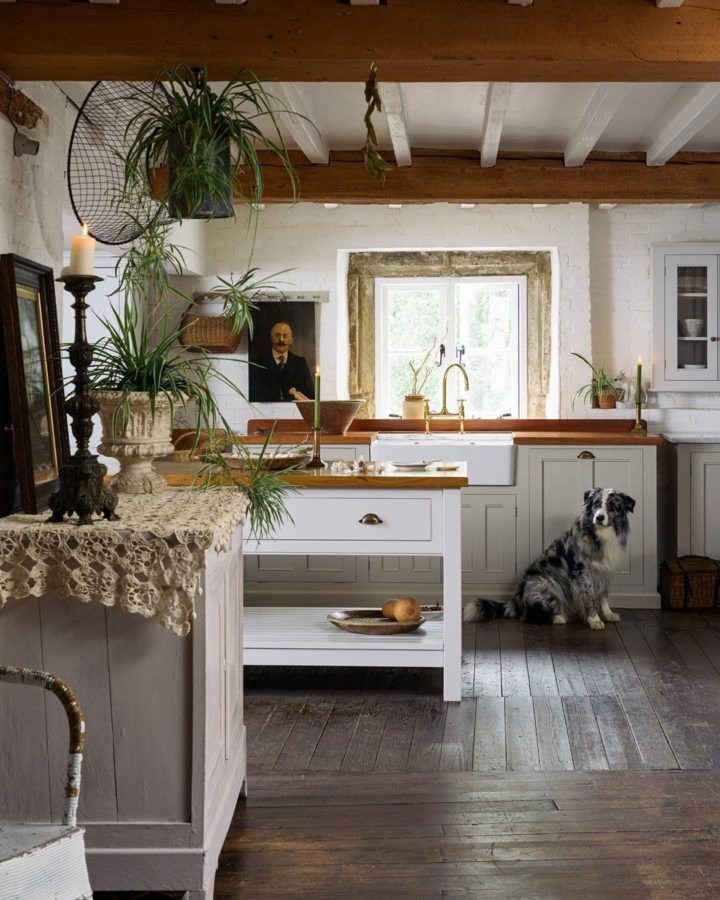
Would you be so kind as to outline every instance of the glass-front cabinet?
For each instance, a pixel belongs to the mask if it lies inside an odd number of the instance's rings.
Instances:
[[[653,291],[654,349],[652,388],[656,390],[683,391],[701,391],[716,390],[720,385],[719,353],[720,349],[718,275],[720,264],[720,244],[684,244],[653,247]]]

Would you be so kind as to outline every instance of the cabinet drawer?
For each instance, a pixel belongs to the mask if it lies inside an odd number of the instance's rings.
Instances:
[[[316,494],[290,497],[286,501],[288,510],[293,521],[287,520],[273,535],[273,542],[298,542],[321,541],[329,545],[346,544],[355,542],[381,544],[394,541],[431,544],[436,536],[434,530],[440,531],[439,498],[424,496],[397,496],[365,497],[361,491],[325,498],[319,490]],[[368,524],[361,521],[365,516],[380,519],[376,524]]]

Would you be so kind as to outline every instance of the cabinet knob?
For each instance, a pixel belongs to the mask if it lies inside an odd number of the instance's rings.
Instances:
[[[359,524],[374,525],[382,524],[383,520],[377,515],[373,513],[367,513],[359,520]]]
[[[710,339],[711,342],[715,342],[718,341],[718,337],[716,336],[711,336]]]
[[[577,454],[577,459],[583,459],[587,460],[596,458],[594,454],[588,450],[584,450]]]

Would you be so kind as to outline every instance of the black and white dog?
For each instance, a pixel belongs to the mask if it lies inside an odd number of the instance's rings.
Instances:
[[[582,512],[570,529],[561,534],[526,571],[513,599],[509,602],[481,599],[471,601],[465,605],[463,617],[467,622],[496,618],[517,618],[531,622],[565,624],[571,619],[584,621],[592,629],[604,629],[604,621],[615,622],[621,618],[609,607],[608,598],[611,573],[616,569],[626,545],[630,529],[627,515],[635,510],[635,500],[625,494],[610,488],[596,488],[585,493]]]

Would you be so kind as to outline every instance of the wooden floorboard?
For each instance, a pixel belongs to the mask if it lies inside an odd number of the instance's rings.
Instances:
[[[621,622],[597,633],[579,625],[543,626],[508,620],[463,625],[463,703],[444,703],[441,696],[442,678],[439,670],[395,669],[250,667],[246,674],[246,705],[250,771],[331,772],[549,771],[654,770],[712,770],[720,767],[720,614],[712,612],[624,610]]]
[[[220,859],[215,885],[215,898],[264,897],[382,897],[585,898],[599,900],[633,897],[665,900],[720,897],[720,873],[716,833],[720,810],[720,775],[716,772],[611,771],[591,773],[437,772],[429,779],[426,773],[310,773],[299,779],[296,773],[257,774],[251,781],[249,798],[240,802]]]

